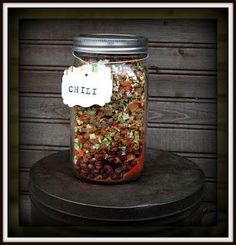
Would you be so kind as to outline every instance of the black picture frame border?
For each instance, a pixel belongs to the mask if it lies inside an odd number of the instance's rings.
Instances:
[[[8,53],[9,65],[8,88],[9,107],[8,108],[9,129],[8,136],[8,155],[9,159],[8,166],[8,201],[9,205],[8,222],[8,237],[77,237],[84,232],[89,233],[99,232],[104,227],[47,227],[19,226],[19,110],[18,106],[19,62],[19,22],[23,19],[75,19],[98,18],[107,19],[111,18],[130,19],[217,19],[217,176],[217,225],[206,227],[172,227],[172,234],[165,234],[162,227],[156,230],[158,237],[176,237],[207,237],[228,237],[228,32],[228,8],[209,8],[205,9],[191,8],[170,8],[166,9],[154,8],[141,9],[135,8],[130,9],[120,8],[113,9],[107,8],[82,8],[75,9],[67,8],[62,9],[32,8],[8,8],[8,32],[9,48]],[[120,236],[119,231],[112,233],[112,236]]]

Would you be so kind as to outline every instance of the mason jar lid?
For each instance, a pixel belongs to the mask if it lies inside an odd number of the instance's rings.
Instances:
[[[148,39],[144,37],[135,35],[123,34],[84,34],[74,38],[74,42],[73,51],[76,52],[90,53],[107,54],[146,54],[148,50]]]

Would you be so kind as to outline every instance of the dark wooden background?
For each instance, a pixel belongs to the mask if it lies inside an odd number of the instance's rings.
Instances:
[[[20,115],[20,218],[22,226],[30,224],[30,203],[28,192],[29,169],[38,159],[61,150],[68,149],[70,136],[69,123],[69,108],[62,103],[60,92],[61,77],[65,68],[73,64],[73,58],[71,54],[73,37],[83,33],[130,33],[143,35],[149,38],[150,55],[149,62],[149,99],[148,132],[147,146],[174,152],[191,160],[201,167],[206,177],[206,187],[204,199],[204,207],[208,210],[214,210],[216,205],[216,184],[217,180],[216,171],[216,91],[217,74],[216,67],[216,21],[211,20],[102,20],[42,20],[20,20],[20,56],[19,93]]]

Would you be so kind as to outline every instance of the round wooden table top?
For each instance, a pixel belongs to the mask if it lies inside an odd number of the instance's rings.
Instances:
[[[112,185],[92,184],[83,182],[73,175],[72,166],[69,159],[69,151],[62,151],[44,158],[34,164],[30,172],[30,196],[39,203],[56,211],[76,217],[105,221],[120,221],[124,222],[129,221],[141,221],[158,219],[176,215],[184,212],[200,202],[203,194],[204,184],[204,175],[200,168],[192,162],[178,155],[154,149],[147,149],[145,156],[145,163],[143,172],[139,179],[129,183]]]

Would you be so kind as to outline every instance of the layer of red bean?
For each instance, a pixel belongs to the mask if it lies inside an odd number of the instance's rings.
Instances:
[[[95,162],[92,160],[86,163],[81,160],[78,160],[76,164],[75,168],[79,173],[81,176],[90,179],[104,179],[104,180],[109,178],[113,180],[118,180],[122,179],[125,174],[133,167],[134,167],[137,163],[135,159],[134,159],[130,161],[124,161],[124,163],[120,164],[112,164],[107,161],[97,161]]]

